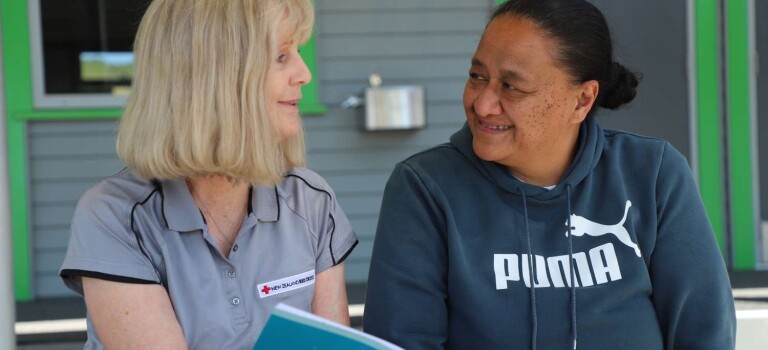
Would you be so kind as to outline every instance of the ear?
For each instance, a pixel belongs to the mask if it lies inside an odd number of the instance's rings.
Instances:
[[[583,121],[591,110],[597,98],[599,90],[599,83],[595,80],[589,80],[577,86],[577,103],[573,113],[571,122],[577,124]]]

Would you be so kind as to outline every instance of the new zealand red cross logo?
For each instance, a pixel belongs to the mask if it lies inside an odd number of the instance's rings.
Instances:
[[[268,285],[265,285],[262,289],[261,291],[265,294],[268,295],[271,289]]]

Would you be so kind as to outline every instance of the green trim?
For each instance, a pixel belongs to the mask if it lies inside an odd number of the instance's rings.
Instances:
[[[9,147],[8,161],[9,165],[9,180],[11,207],[11,220],[15,294],[17,301],[27,301],[32,300],[32,270],[30,253],[31,245],[28,234],[29,230],[28,212],[26,147]],[[25,137],[24,122],[13,121],[9,119],[6,126],[9,145],[25,145]]]
[[[0,14],[2,18],[3,67],[4,71],[7,115],[7,127],[11,213],[11,227],[12,231],[15,297],[17,301],[28,301],[32,299],[32,273],[30,252],[28,200],[26,143],[25,124],[16,118],[20,111],[32,110],[32,92],[27,7],[27,0],[0,0]]]
[[[14,119],[22,121],[44,121],[67,120],[92,120],[115,119],[119,119],[123,113],[123,109],[56,109],[54,110],[39,110],[20,112],[14,115]]]
[[[15,113],[12,118],[18,121],[45,121],[68,120],[111,120],[118,119],[122,116],[123,110],[115,108],[116,109],[54,109],[27,111]],[[327,112],[327,106],[317,103],[303,103],[300,107],[300,112],[307,115],[312,114],[321,114]]]
[[[733,268],[739,270],[752,270],[756,267],[755,244],[755,223],[754,196],[758,190],[753,188],[752,139],[751,120],[752,116],[751,101],[752,54],[750,40],[749,0],[730,0],[726,2],[726,65],[727,77],[726,88],[729,137],[729,168],[731,183],[731,207],[733,250]]]
[[[313,73],[313,78],[309,83],[302,87],[302,99],[299,104],[300,113],[305,114],[323,114],[327,112],[327,107],[319,102],[319,91],[317,74]],[[316,32],[305,45],[301,49],[300,53],[308,68],[312,72],[317,72],[316,65],[316,47],[315,42]]]
[[[6,88],[6,106],[10,116],[17,112],[32,109],[32,89],[30,49],[26,0],[0,0],[0,15],[2,15],[3,57]]]
[[[725,199],[722,162],[723,158],[723,152],[721,142],[722,129],[721,120],[720,54],[719,39],[719,0],[701,0],[694,2],[695,27],[696,83],[696,97],[698,120],[698,144],[699,184],[702,197],[706,211],[715,232],[721,252],[725,252],[724,197]]]

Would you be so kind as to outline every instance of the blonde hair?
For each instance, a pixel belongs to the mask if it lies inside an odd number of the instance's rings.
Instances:
[[[292,29],[294,43],[305,43],[310,37],[315,13],[309,0],[153,0],[143,18],[135,40],[135,73],[132,93],[127,102],[117,137],[117,152],[123,162],[143,177],[158,179],[187,178],[210,175],[221,175],[255,184],[273,184],[279,182],[287,169],[305,164],[304,131],[282,140],[271,116],[266,99],[266,75],[276,55],[278,26]]]

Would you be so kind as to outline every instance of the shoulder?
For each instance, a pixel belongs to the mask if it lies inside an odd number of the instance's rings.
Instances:
[[[433,173],[444,174],[444,170],[455,169],[456,165],[464,165],[468,164],[464,155],[453,145],[449,143],[444,143],[419,152],[407,158],[398,164],[397,166],[406,167],[421,175],[426,175]]]
[[[114,216],[119,216],[128,215],[133,206],[147,201],[152,195],[158,191],[158,187],[151,181],[140,177],[126,168],[111,176],[101,180],[82,195],[78,202],[75,213],[75,220],[81,215]]]
[[[604,132],[606,142],[605,145],[605,149],[610,151],[654,153],[661,155],[666,147],[671,147],[667,141],[659,138],[647,136],[621,130],[605,129]]]
[[[644,163],[655,162],[659,165],[661,165],[662,160],[666,163],[673,161],[677,163],[687,163],[685,157],[671,144],[667,141],[659,138],[641,135],[625,131],[605,129],[605,144],[603,150],[604,155],[620,157],[624,160],[633,160]]]
[[[286,196],[294,196],[300,194],[302,197],[307,196],[311,197],[316,196],[331,198],[335,196],[330,186],[325,179],[315,172],[309,169],[300,167],[296,167],[287,172],[282,182],[278,184],[278,192]]]
[[[641,167],[646,171],[651,170],[657,173],[658,177],[663,177],[667,174],[683,171],[690,172],[690,167],[688,161],[685,156],[666,140],[658,138],[646,136],[624,131],[605,129],[605,139],[604,156],[609,157],[614,157],[622,161],[623,164],[631,163]]]
[[[277,194],[282,202],[293,212],[306,220],[309,219],[313,220],[321,218],[327,215],[334,208],[336,200],[335,194],[328,183],[319,175],[313,171],[305,168],[294,168],[285,174],[284,180],[277,185]]]
[[[138,205],[146,203],[158,193],[157,187],[149,180],[143,179],[129,170],[125,169],[116,174],[101,180],[83,194],[77,204],[71,220],[71,233],[83,240],[90,240],[103,243],[103,238],[109,236],[126,238],[132,237],[130,233],[133,228],[133,214]]]

